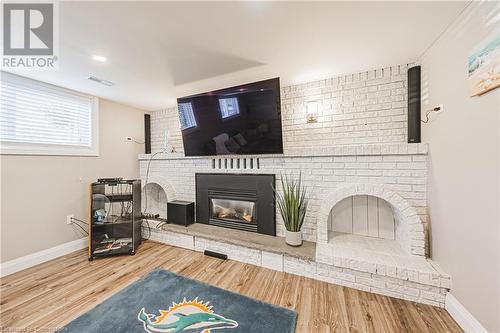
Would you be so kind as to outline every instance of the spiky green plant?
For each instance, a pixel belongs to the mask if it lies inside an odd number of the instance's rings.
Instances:
[[[298,180],[294,179],[290,176],[281,176],[281,192],[275,189],[276,199],[277,205],[282,217],[287,231],[296,232],[300,231],[303,223],[307,208],[308,202],[306,198],[306,189],[302,183],[301,175],[300,173]]]

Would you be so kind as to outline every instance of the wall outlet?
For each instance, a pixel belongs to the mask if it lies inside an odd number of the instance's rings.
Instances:
[[[67,215],[66,218],[66,222],[68,225],[73,224],[73,222],[74,214],[69,214],[71,215]]]
[[[443,104],[438,104],[433,107],[432,111],[434,114],[438,114],[442,112],[443,112]]]

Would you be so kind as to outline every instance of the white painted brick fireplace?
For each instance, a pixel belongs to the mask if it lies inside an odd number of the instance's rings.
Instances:
[[[414,235],[411,252],[420,255],[425,255],[425,243],[422,236],[424,229],[426,206],[425,184],[427,146],[423,144],[391,144],[376,146],[372,145],[344,147],[340,149],[333,148],[331,153],[324,152],[325,156],[241,156],[206,158],[173,156],[172,154],[158,155],[150,167],[149,183],[156,183],[163,187],[167,195],[167,200],[177,199],[195,201],[195,174],[211,172],[218,173],[252,173],[275,174],[278,182],[282,174],[302,175],[302,179],[310,191],[309,198],[309,206],[303,228],[304,239],[315,242],[326,243],[328,230],[326,224],[330,210],[340,199],[350,195],[368,194],[380,197],[399,208]],[[144,180],[149,155],[141,156],[141,174]],[[254,161],[255,168],[242,168],[243,163],[237,168],[238,161],[245,159]],[[277,235],[284,236],[284,225],[278,213],[277,220]],[[381,150],[394,151],[388,155]],[[408,153],[408,145],[415,153]],[[363,148],[367,152],[361,152]],[[257,170],[257,159],[259,166]]]
[[[282,87],[282,113],[284,136],[284,155],[204,157],[184,157],[176,108],[152,113],[152,145],[154,153],[160,151],[164,145],[165,129],[170,131],[169,150],[173,147],[177,153],[158,153],[151,164],[147,183],[155,183],[162,187],[169,202],[175,199],[195,201],[195,173],[228,173],[275,174],[278,182],[282,174],[300,175],[308,189],[309,206],[303,228],[304,239],[316,243],[315,259],[300,258],[283,253],[272,253],[258,249],[232,245],[199,236],[185,235],[177,237],[169,232],[154,231],[151,238],[167,243],[200,251],[210,249],[231,253],[234,259],[262,266],[368,291],[440,306],[444,306],[445,296],[450,287],[450,278],[426,257],[427,252],[427,144],[406,144],[406,76],[407,64],[292,86]],[[381,199],[392,208],[395,229],[393,239],[353,233],[334,233],[329,222],[333,209],[345,198],[367,196]],[[317,123],[306,123],[305,104],[312,100],[321,102]],[[144,186],[150,155],[140,155],[140,171]],[[285,228],[278,213],[276,219],[278,236],[283,236]]]

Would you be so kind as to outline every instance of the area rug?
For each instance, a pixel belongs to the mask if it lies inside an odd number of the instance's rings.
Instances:
[[[115,332],[126,333],[130,332],[169,333],[179,332],[188,333],[227,333],[291,333],[295,332],[296,312],[269,304],[177,275],[166,270],[156,269],[148,275],[133,283],[94,308],[71,322],[60,331],[65,332]]]

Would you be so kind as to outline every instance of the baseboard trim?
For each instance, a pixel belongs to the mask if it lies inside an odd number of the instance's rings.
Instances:
[[[0,276],[3,277],[17,272],[37,265],[53,259],[70,253],[88,247],[88,238],[85,237],[44,250],[22,257],[0,264]]]
[[[451,293],[448,293],[446,297],[445,308],[452,317],[459,325],[463,329],[465,333],[489,333],[482,325]]]

